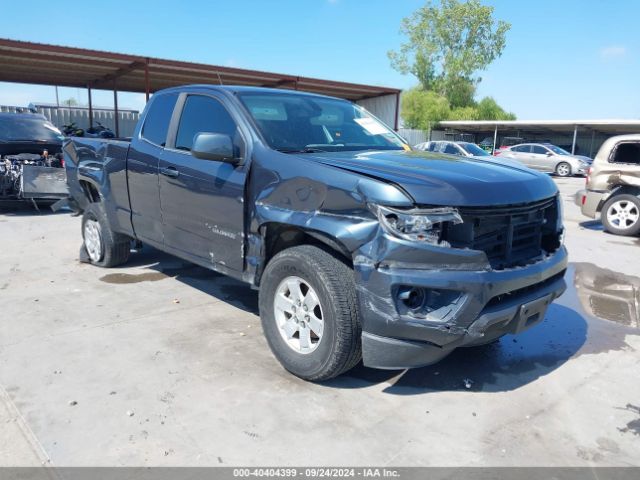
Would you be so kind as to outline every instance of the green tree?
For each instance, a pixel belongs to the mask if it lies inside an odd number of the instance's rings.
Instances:
[[[516,118],[515,114],[506,111],[498,105],[496,101],[491,97],[485,97],[478,103],[476,108],[477,110],[479,119],[484,120],[515,120]]]
[[[444,97],[434,92],[425,90],[419,86],[405,91],[402,96],[401,112],[404,122],[404,127],[415,129],[428,130],[431,124],[451,118],[451,109],[448,100]]]
[[[417,77],[424,90],[432,90],[446,97],[452,107],[464,107],[472,105],[476,87],[481,78],[476,74],[483,70],[502,54],[505,44],[506,33],[510,28],[510,24],[493,18],[493,7],[482,5],[479,0],[440,0],[439,4],[435,4],[430,1],[407,18],[403,19],[401,31],[407,38],[398,51],[390,51],[388,55],[394,68],[405,74],[410,73]]]
[[[67,99],[62,101],[61,104],[68,107],[77,106],[78,104],[77,100],[75,98],[71,97]]]

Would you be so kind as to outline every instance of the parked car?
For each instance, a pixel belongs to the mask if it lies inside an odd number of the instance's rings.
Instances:
[[[562,243],[563,229],[558,191],[552,179],[527,169],[502,165],[494,157],[476,158],[446,157],[428,152],[412,151],[396,133],[356,104],[335,98],[287,90],[225,86],[185,86],[156,92],[146,106],[131,141],[78,138],[65,141],[64,150],[72,206],[83,213],[82,230],[86,260],[99,267],[114,267],[127,261],[133,239],[212,270],[240,279],[259,289],[259,308],[264,334],[276,358],[293,374],[312,381],[337,376],[363,360],[365,366],[380,368],[411,368],[435,363],[458,347],[488,343],[508,333],[518,333],[541,322],[550,303],[565,290],[566,251]]]
[[[496,154],[502,157],[512,159],[517,161],[531,168],[542,172],[553,173],[559,176],[564,177],[575,175],[585,175],[591,163],[587,157],[572,155],[566,151],[552,144],[546,143],[527,143],[513,146],[505,149]]]
[[[65,172],[61,153],[63,134],[42,115],[31,113],[0,113],[0,201],[28,201],[43,203],[51,203],[68,196]]]
[[[467,157],[479,156],[481,157],[486,156],[490,156],[487,152],[474,143],[466,142],[438,141],[432,141],[419,144],[414,147],[415,149],[424,151],[437,152]]]
[[[592,164],[586,179],[586,188],[576,193],[576,202],[581,208],[582,213],[587,216],[593,218],[600,214],[604,228],[611,233],[622,235],[635,235],[640,233],[640,135],[635,134],[612,137],[605,141],[599,150]]]

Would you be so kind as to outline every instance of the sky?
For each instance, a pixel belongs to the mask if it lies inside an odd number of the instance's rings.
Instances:
[[[35,1],[24,0],[17,2],[3,1],[0,37],[163,58],[402,88],[408,88],[418,83],[414,77],[400,74],[390,67],[387,52],[400,46],[403,40],[400,31],[400,21],[424,4],[425,0],[232,0],[188,1],[140,0],[97,2]],[[640,118],[640,0],[482,0],[495,8],[494,17],[511,23],[504,52],[482,75],[477,97],[491,96],[520,119],[573,119]],[[25,106],[31,102],[55,102],[54,87],[0,83],[0,104]],[[118,106],[140,109],[144,106],[144,95],[121,93]],[[60,99],[74,98],[86,103],[86,90],[59,88]],[[96,91],[93,104],[109,107],[113,105],[113,93]]]

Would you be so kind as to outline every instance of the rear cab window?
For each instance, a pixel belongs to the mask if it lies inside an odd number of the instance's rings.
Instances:
[[[178,97],[178,93],[166,93],[168,94],[155,95],[152,98],[150,107],[146,114],[143,126],[141,132],[141,137],[151,143],[164,148],[166,142],[169,126],[174,108]]]

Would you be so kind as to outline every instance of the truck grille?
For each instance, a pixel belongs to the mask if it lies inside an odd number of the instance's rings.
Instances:
[[[493,269],[501,269],[533,263],[560,246],[559,233],[556,229],[558,212],[556,198],[551,198],[529,204],[495,207],[473,208],[459,208],[464,223],[457,225],[449,225],[442,237],[455,248],[468,248],[485,252]]]

